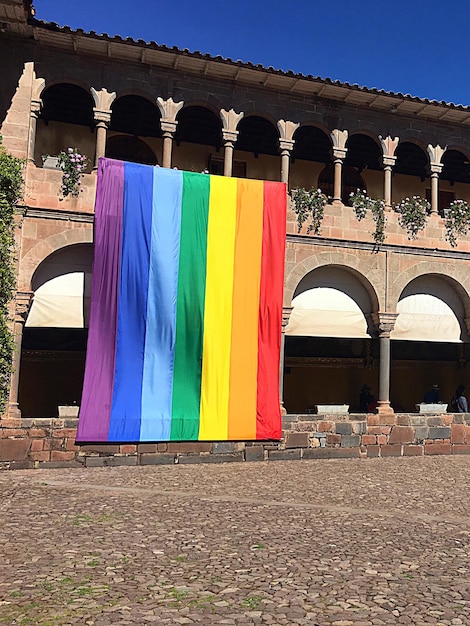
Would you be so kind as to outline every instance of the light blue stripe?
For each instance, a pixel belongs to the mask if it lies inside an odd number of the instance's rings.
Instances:
[[[174,362],[176,330],[176,308],[180,246],[181,214],[183,179],[182,172],[158,168],[154,169],[150,264],[149,273],[149,287],[147,305],[147,321],[144,360],[142,395],[142,414],[140,434],[140,441],[165,441],[170,439]]]

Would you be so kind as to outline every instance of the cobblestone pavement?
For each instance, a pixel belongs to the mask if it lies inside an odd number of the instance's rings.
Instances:
[[[15,471],[0,473],[0,625],[83,625],[186,624],[352,626],[403,624],[470,625],[470,456],[287,462]]]

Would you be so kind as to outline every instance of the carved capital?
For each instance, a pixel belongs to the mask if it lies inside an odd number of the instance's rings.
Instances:
[[[348,137],[348,131],[344,130],[334,129],[330,134],[332,142],[333,148],[333,155],[335,150],[339,150],[344,151],[344,156],[347,151],[346,144]]]
[[[279,131],[280,140],[292,141],[293,144],[293,135],[300,125],[301,124],[290,121],[286,121],[282,119],[277,122],[277,127]]]
[[[30,110],[32,118],[33,117],[38,118],[42,108],[42,100],[38,99],[40,100],[31,100],[31,106]]]
[[[390,333],[393,331],[396,320],[398,316],[398,313],[384,312],[377,312],[372,314],[373,321],[378,331],[379,337],[390,337]]]
[[[383,156],[382,159],[384,168],[388,168],[387,167],[391,168],[395,165],[396,161],[396,157],[394,156]]]
[[[436,177],[438,177],[442,171],[443,167],[443,164],[437,163],[431,163],[430,166],[431,178]]]
[[[289,322],[291,313],[292,313],[293,307],[283,307],[282,314],[282,325],[283,333],[285,329]]]
[[[392,138],[390,135],[384,138],[379,135],[379,138],[382,148],[384,164],[389,165],[387,164],[393,165],[396,159],[395,155],[395,151],[398,145],[399,141],[399,137]],[[385,163],[386,158],[392,158],[394,159],[393,163]]]
[[[157,105],[161,113],[162,122],[171,122],[177,125],[176,118],[178,113],[184,105],[184,101],[174,102],[171,97],[164,101],[161,97],[158,97],[156,101],[157,101]],[[162,126],[162,130],[164,130],[163,125]]]
[[[111,120],[111,111],[101,110],[94,108],[93,111],[94,117],[94,121],[98,124],[102,123],[108,126]]]
[[[337,161],[342,162],[345,158],[347,153],[347,149],[333,148],[333,157],[335,161]]]
[[[220,116],[222,121],[223,127],[223,136],[225,132],[236,133],[238,137],[237,127],[239,123],[244,116],[244,112],[236,113],[233,108],[228,111],[224,109],[220,109]]]
[[[116,92],[109,92],[104,88],[97,90],[92,87],[90,89],[95,105],[94,111],[111,112],[111,106],[116,98]]]
[[[177,125],[178,123],[177,121],[173,121],[161,120],[160,125],[161,123],[161,129],[163,133],[163,135],[168,137],[172,137],[176,130]]]
[[[430,143],[427,147],[427,151],[429,156],[430,161],[431,171],[433,171],[433,167],[440,166],[441,168],[438,173],[443,170],[442,169],[443,164],[441,162],[442,157],[447,148],[446,145],[443,149],[439,144],[433,147]],[[438,171],[435,168],[434,171]]]
[[[284,152],[290,153],[291,152],[293,148],[295,143],[293,140],[283,139],[281,138],[279,141],[279,146],[281,151]]]
[[[23,324],[25,323],[29,313],[32,303],[34,296],[34,292],[17,292],[15,298],[15,322]]]
[[[222,132],[222,136],[224,143],[234,144],[237,140],[239,132],[237,131],[223,129]]]

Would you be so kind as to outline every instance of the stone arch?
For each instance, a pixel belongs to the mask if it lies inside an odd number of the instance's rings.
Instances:
[[[85,244],[93,242],[93,231],[91,223],[84,227],[67,229],[46,238],[39,242],[29,250],[27,254],[21,259],[20,268],[19,284],[18,290],[31,291],[33,276],[39,266],[47,257],[61,249],[74,244]]]
[[[215,110],[206,104],[190,104],[185,102],[184,106],[179,110],[176,118],[178,125],[176,129],[175,138],[177,145],[184,142],[189,143],[213,146],[217,150],[221,147],[222,141],[222,122],[220,116],[220,111]]]
[[[63,84],[69,84],[79,88],[88,93],[90,93],[90,89],[92,85],[85,81],[79,79],[75,76],[67,76],[61,75],[60,79],[52,80],[47,79],[42,83],[42,88],[37,94],[41,99],[45,91],[58,85]]]
[[[110,131],[126,134],[135,137],[161,137],[161,132],[160,123],[161,115],[155,101],[149,98],[133,94],[123,95],[115,99],[111,106],[111,118],[109,128]]]
[[[469,153],[464,149],[453,147],[449,147],[444,153],[441,159],[443,166],[442,172],[440,175],[440,179],[449,182],[450,186],[453,186],[455,182],[470,184],[470,160],[468,155]]]
[[[221,106],[217,106],[213,101],[193,100],[188,101],[184,99],[184,104],[182,108],[178,112],[176,119],[178,120],[178,117],[183,110],[192,107],[199,107],[204,109],[208,109],[210,111],[218,118],[220,117],[220,110]]]
[[[464,306],[467,317],[470,317],[470,276],[468,272],[468,267],[460,267],[447,266],[441,262],[435,261],[422,261],[400,273],[390,286],[389,297],[390,309],[395,311],[401,295],[406,286],[415,279],[427,275],[435,275],[449,282],[460,297]]]
[[[409,140],[401,139],[395,151],[396,163],[393,170],[395,174],[404,174],[419,177],[423,182],[428,176],[429,157],[426,148],[422,147],[419,142],[412,139]]]
[[[352,167],[356,168],[359,174],[366,168],[378,171],[382,170],[381,161],[382,151],[377,135],[375,137],[368,132],[366,133],[357,131],[348,136],[346,146],[348,150],[344,162],[344,167]]]
[[[239,134],[236,146],[236,149],[241,151],[252,152],[256,155],[259,154],[265,154],[275,156],[279,156],[279,132],[277,128],[276,123],[272,123],[267,115],[259,115],[251,112],[249,115],[245,115],[240,121],[237,127]]]
[[[354,275],[365,288],[370,298],[372,312],[377,312],[384,309],[384,303],[381,299],[379,286],[381,282],[381,274],[377,269],[371,270],[369,262],[359,258],[351,252],[335,251],[333,252],[323,252],[308,257],[299,263],[290,271],[285,280],[284,300],[285,306],[290,307],[297,287],[301,280],[308,274],[318,268],[328,266],[334,266],[349,272]]]
[[[293,134],[294,145],[291,156],[291,162],[294,163],[296,159],[316,161],[327,165],[331,160],[331,150],[332,146],[330,134],[318,126],[313,124],[302,124]]]
[[[87,126],[91,128],[94,126],[93,117],[93,110],[94,102],[90,90],[83,87],[73,82],[66,82],[62,81],[54,84],[50,84],[45,87],[41,93],[41,97],[43,105],[39,117],[47,123],[51,121]]]

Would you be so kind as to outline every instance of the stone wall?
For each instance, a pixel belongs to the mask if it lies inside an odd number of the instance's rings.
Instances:
[[[278,442],[183,442],[128,444],[75,445],[77,419],[44,419],[2,420],[0,427],[0,469],[25,469],[34,468],[128,466],[170,464],[345,458],[368,458],[372,457],[470,454],[470,414],[444,414],[427,415],[415,414],[401,414],[382,416],[374,414],[328,415],[287,415],[283,417],[283,439]]]

